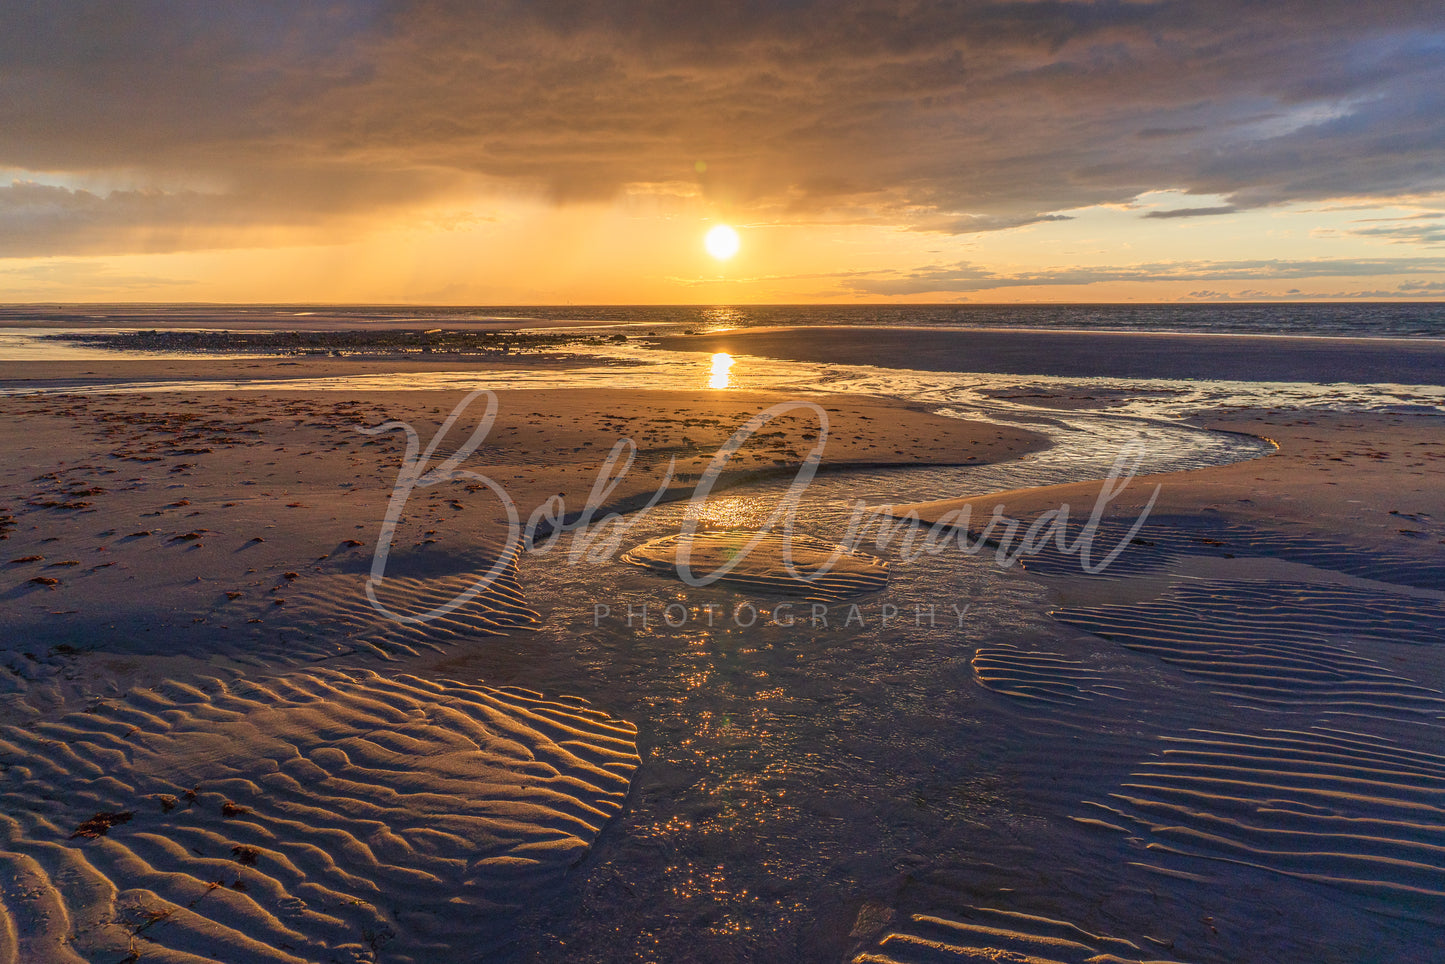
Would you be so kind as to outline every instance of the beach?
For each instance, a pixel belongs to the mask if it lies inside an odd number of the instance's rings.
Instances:
[[[1445,911],[1445,654],[1444,342],[1414,339],[980,330],[758,328],[567,346],[517,358],[427,354],[107,356],[0,361],[0,591],[5,623],[0,682],[0,961],[478,961],[1433,960]],[[690,585],[676,565],[679,532],[697,530],[697,572],[733,566],[724,580]],[[345,312],[316,330],[346,332]]]
[[[0,76],[0,964],[1440,964],[1445,954],[1445,24],[1440,4],[982,2],[574,3],[97,4],[58,0],[4,19]]]

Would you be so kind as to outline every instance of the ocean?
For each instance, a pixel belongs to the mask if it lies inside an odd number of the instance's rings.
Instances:
[[[38,327],[59,326],[220,328],[263,325],[302,328],[324,324],[329,327],[442,326],[505,322],[557,324],[598,323],[700,331],[767,326],[869,326],[986,328],[1310,335],[1344,337],[1445,338],[1445,302],[1361,303],[937,305],[571,306],[229,305],[0,305],[0,327]]]

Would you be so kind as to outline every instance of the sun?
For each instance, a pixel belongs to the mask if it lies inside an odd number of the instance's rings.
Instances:
[[[730,226],[721,224],[712,228],[705,237],[705,246],[708,252],[715,258],[719,260],[726,260],[732,258],[738,251],[740,247],[740,239],[738,233]]]

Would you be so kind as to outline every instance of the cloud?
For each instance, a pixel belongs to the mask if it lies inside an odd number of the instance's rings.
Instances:
[[[1163,219],[1186,218],[1223,215],[1237,213],[1240,209],[1233,205],[1224,205],[1222,206],[1183,208],[1148,212],[1141,216],[1146,219]]]
[[[325,229],[353,218],[423,201],[440,192],[423,177],[380,178],[355,171],[347,172],[343,185],[319,183],[318,175],[293,169],[283,184],[255,183],[224,191],[113,190],[103,193],[21,179],[0,187],[0,257],[30,257],[66,254],[157,253],[235,246],[249,242],[273,240],[276,229],[289,229],[291,242],[326,240]],[[480,215],[456,215],[444,225],[452,229],[469,220],[486,220]]]
[[[1432,281],[1410,280],[1401,283],[1398,287],[1400,293],[1414,297],[1419,297],[1445,293],[1445,281],[1437,280]]]
[[[114,191],[104,195],[30,181],[15,181],[7,187],[0,187],[0,256],[33,256],[127,248],[139,251],[164,251],[186,246],[185,233],[222,222],[234,223],[240,212],[225,209],[225,200],[192,192],[168,193],[157,191]]]
[[[476,178],[509,181],[562,202],[612,197],[626,185],[689,181],[713,201],[737,210],[825,211],[844,201],[886,211],[901,227],[955,233],[1034,223],[1083,206],[1123,202],[1161,187],[1219,196],[1239,208],[1318,198],[1387,196],[1445,188],[1445,35],[1436,2],[1351,3],[1335,0],[1103,3],[1038,0],[892,3],[875,0],[701,1],[683,6],[651,0],[585,5],[569,0],[362,0],[352,3],[199,4],[170,0],[107,4],[52,0],[10,12],[0,45],[0,166],[27,171],[41,184],[76,184],[43,175],[106,172],[151,199],[103,196],[107,205],[69,218],[37,211],[5,249],[10,253],[211,245],[242,238],[258,222],[350,227],[366,213],[464,194]],[[188,183],[218,185],[191,197]]]
[[[1391,259],[1335,259],[1160,262],[1108,267],[1063,267],[1003,274],[967,261],[951,266],[932,266],[890,276],[843,277],[843,286],[861,294],[888,296],[942,293],[964,293],[1011,287],[1086,285],[1106,282],[1286,280],[1300,278],[1382,276],[1445,271],[1445,258],[1424,257]],[[1297,298],[1310,297],[1296,293]]]
[[[31,298],[58,293],[67,295],[78,287],[115,293],[123,293],[153,289],[160,287],[182,287],[194,284],[191,280],[152,275],[118,274],[110,266],[92,261],[75,261],[60,259],[0,268],[0,291],[13,297],[18,291]]]
[[[1386,240],[1390,242],[1426,246],[1445,244],[1445,223],[1440,223],[1441,219],[1445,219],[1445,212],[1422,212],[1414,215],[1396,218],[1361,219],[1355,223],[1370,223],[1372,227],[1351,229],[1348,233],[1354,236]]]
[[[1429,298],[1445,292],[1445,282],[1404,281],[1392,288],[1321,291],[1308,292],[1296,289],[1281,293],[1252,289],[1244,289],[1231,292],[1205,289],[1190,292],[1180,300],[1221,302],[1244,301],[1281,301],[1285,302],[1359,300],[1388,301],[1416,298]]]
[[[1038,223],[1068,221],[1075,220],[1072,216],[1060,214],[1043,214],[1012,216],[993,216],[951,213],[925,218],[910,226],[911,231],[932,232],[956,235],[1006,230]]]

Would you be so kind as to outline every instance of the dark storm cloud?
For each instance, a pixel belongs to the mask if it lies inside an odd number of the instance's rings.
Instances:
[[[57,209],[18,233],[6,251],[96,248],[146,234],[154,221],[224,228],[240,222],[313,223],[457,191],[474,175],[515,180],[562,200],[610,197],[627,183],[697,179],[710,198],[744,208],[808,213],[846,199],[906,227],[953,232],[1029,223],[1063,210],[1169,188],[1222,196],[1239,209],[1307,198],[1431,191],[1445,187],[1445,19],[1438,3],[1246,2],[742,3],[417,2],[200,4],[151,0],[103,5],[55,0],[9,11],[0,42],[0,165],[46,183],[45,172],[110,171],[177,199],[143,203],[122,197],[101,217],[87,198],[66,217]],[[216,186],[201,199],[174,187],[197,179]]]

